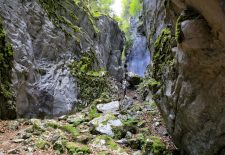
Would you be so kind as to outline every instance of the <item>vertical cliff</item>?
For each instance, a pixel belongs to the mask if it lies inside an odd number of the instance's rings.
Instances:
[[[6,47],[5,36],[11,45],[14,52],[13,61],[10,55],[9,61],[13,62],[13,68],[10,62],[10,66],[1,70],[1,93],[5,83],[3,81],[8,81],[12,82],[12,89],[17,110],[17,115],[30,117],[42,115],[57,115],[70,112],[77,103],[86,104],[86,100],[80,96],[82,86],[77,77],[71,74],[71,70],[70,66],[72,62],[79,62],[84,56],[86,52],[88,56],[94,55],[95,58],[90,70],[97,72],[101,70],[108,71],[111,76],[118,80],[122,79],[121,59],[121,52],[123,49],[123,43],[124,37],[117,24],[111,18],[104,16],[94,17],[82,1],[62,0],[0,0],[0,11],[1,21],[5,34],[3,37],[1,33],[1,54],[8,51],[6,49],[12,49]],[[0,99],[1,104],[6,104],[4,97],[5,94],[1,94]],[[7,113],[1,112],[0,118]],[[9,79],[6,80],[2,77],[3,74]],[[91,73],[90,77],[95,76]],[[101,95],[97,93],[96,97]],[[8,90],[8,82],[6,85]],[[12,67],[12,73],[10,70]]]
[[[224,154],[224,134],[225,130],[224,95],[224,36],[225,21],[224,2],[222,1],[182,0],[167,0],[163,1],[153,0],[144,0],[144,7],[145,27],[146,33],[149,37],[149,46],[151,50],[153,58],[152,63],[152,77],[161,84],[153,87],[154,98],[165,120],[170,133],[173,137],[176,144],[181,150],[181,154],[203,155]]]

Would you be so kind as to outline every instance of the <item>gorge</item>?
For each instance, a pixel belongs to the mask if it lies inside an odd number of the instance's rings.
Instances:
[[[126,33],[123,28],[125,19],[107,15],[108,7],[105,7],[113,1],[65,0],[0,0],[0,142],[0,154],[120,154],[167,155],[171,154],[192,155],[225,155],[225,133],[224,78],[225,2],[220,0],[128,0],[129,6],[125,13],[129,15],[129,9],[140,3],[141,10],[138,10],[138,17],[125,16],[130,23]],[[126,77],[128,72],[134,72],[134,77]],[[124,86],[123,82],[129,78],[128,85]],[[131,33],[132,39],[128,38],[127,31]],[[130,89],[129,84],[134,86]]]

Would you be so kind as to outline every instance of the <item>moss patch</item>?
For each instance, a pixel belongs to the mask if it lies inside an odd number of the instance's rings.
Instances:
[[[36,147],[40,149],[47,149],[49,146],[48,142],[42,139],[38,139],[35,144],[36,144]]]
[[[62,31],[66,33],[67,37],[69,35],[70,37],[70,32],[65,29],[63,25],[65,25],[69,28],[70,28],[76,33],[81,31],[79,27],[74,24],[73,25],[72,18],[75,22],[78,19],[76,15],[71,11],[67,9],[62,5],[62,1],[54,0],[39,0],[40,3],[45,10],[48,14],[49,17],[52,21],[56,27],[62,29]],[[67,18],[66,17],[61,15],[61,13],[69,14]],[[67,0],[68,3],[74,4],[76,3],[72,3],[72,1]],[[68,18],[70,19],[66,19]]]
[[[65,126],[60,126],[59,128],[64,131],[68,132],[70,134],[75,138],[79,135],[79,133],[77,129],[71,125],[63,125]]]
[[[152,87],[153,93],[155,93],[160,89],[163,84],[163,76],[169,68],[170,72],[171,75],[176,73],[174,66],[174,64],[175,60],[172,52],[172,48],[175,41],[175,39],[170,30],[171,29],[166,28],[164,29],[163,29],[161,33],[157,39],[154,45],[154,49],[155,49],[153,56],[153,77],[155,80],[157,84],[156,84]]]
[[[143,99],[145,99],[148,94],[151,89],[152,91],[152,88],[156,87],[161,84],[160,83],[160,82],[155,80],[154,78],[146,77],[145,77],[142,82],[138,85],[138,89],[137,90],[139,94],[141,94]]]
[[[71,74],[77,78],[80,89],[80,91],[79,98],[86,102],[86,103],[90,103],[101,96],[101,94],[109,91],[109,86],[107,82],[107,78],[108,76],[106,71],[102,69],[94,69],[94,66],[98,65],[96,63],[96,61],[97,59],[94,53],[95,52],[90,51],[89,53],[85,53],[80,59],[81,60],[76,60],[72,63],[70,64]]]
[[[80,20],[74,12],[76,12],[73,10],[79,10],[79,12],[80,12],[87,15],[89,22],[90,26],[91,24],[93,28],[93,32],[94,30],[96,35],[99,31],[97,27],[96,28],[96,23],[93,16],[92,16],[91,12],[88,8],[83,1],[77,0],[64,0],[66,1],[60,0],[39,0],[39,2],[45,10],[47,13],[49,17],[56,27],[62,30],[66,35],[67,36],[72,36],[71,34],[71,30],[75,33],[81,32],[82,34],[84,30],[78,26],[79,24],[79,20]],[[67,29],[69,28],[70,30]],[[66,29],[65,27],[66,25]]]
[[[65,141],[59,140],[55,142],[53,146],[53,149],[57,151],[61,154],[65,152]]]
[[[152,149],[151,152],[155,155],[169,155],[170,153],[166,151],[166,147],[164,143],[162,143],[162,142],[158,137],[152,136],[149,138],[153,141],[152,145]]]
[[[71,154],[90,154],[91,153],[90,149],[86,146],[78,143],[72,142],[67,142],[66,145],[66,147]]]
[[[181,23],[186,20],[189,20],[202,18],[198,13],[193,10],[187,9],[188,10],[184,10],[180,16],[178,18],[176,23],[176,27],[175,36],[177,43],[181,43],[182,42],[184,38],[182,37],[184,37],[181,29]]]
[[[104,140],[105,140],[107,147],[112,150],[117,150],[119,148],[118,144],[116,144],[114,140],[110,137],[106,135],[101,135],[97,137],[96,138],[97,141]]]
[[[6,32],[4,31],[2,23],[0,17],[0,118],[3,119],[7,118],[12,119],[16,118],[16,111],[14,101],[14,96],[11,87],[11,75],[13,64],[13,50],[12,45],[8,42],[7,41],[6,36]]]

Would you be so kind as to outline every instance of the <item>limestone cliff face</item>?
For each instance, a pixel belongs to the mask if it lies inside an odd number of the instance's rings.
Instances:
[[[51,115],[55,115],[70,112],[78,100],[79,91],[76,78],[72,77],[68,66],[73,60],[77,60],[81,58],[83,53],[94,51],[97,59],[95,68],[103,68],[109,71],[109,73],[117,79],[121,81],[121,52],[123,48],[123,34],[119,29],[117,24],[112,19],[103,16],[97,17],[93,17],[82,2],[76,3],[72,0],[61,0],[57,1],[51,0],[0,0],[0,14],[3,27],[9,41],[12,45],[14,53],[14,66],[12,70],[12,86],[15,98],[14,99],[18,115],[30,117],[36,116],[42,113]]]
[[[224,91],[225,85],[225,76],[224,62],[225,52],[224,48],[225,34],[225,22],[224,1],[198,0],[168,0],[164,1],[152,0],[144,0],[144,12],[146,33],[149,37],[149,45],[153,56],[152,69],[153,77],[159,81],[160,85],[153,87],[155,101],[158,105],[165,120],[170,133],[173,137],[176,144],[181,150],[182,154],[201,155],[205,155],[224,154],[225,138],[224,134],[225,130],[225,95]]]

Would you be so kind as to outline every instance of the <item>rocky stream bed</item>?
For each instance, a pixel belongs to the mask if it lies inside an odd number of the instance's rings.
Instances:
[[[0,155],[9,154],[31,154],[35,155],[46,154],[83,154],[106,155],[133,155],[152,154],[157,155],[174,153],[175,147],[171,141],[160,115],[154,103],[142,102],[134,91],[129,91],[127,96],[121,101],[109,101],[105,103],[106,100],[102,99],[98,99],[94,101],[94,104],[72,115],[66,115],[53,119],[19,119],[11,121],[0,121]]]

